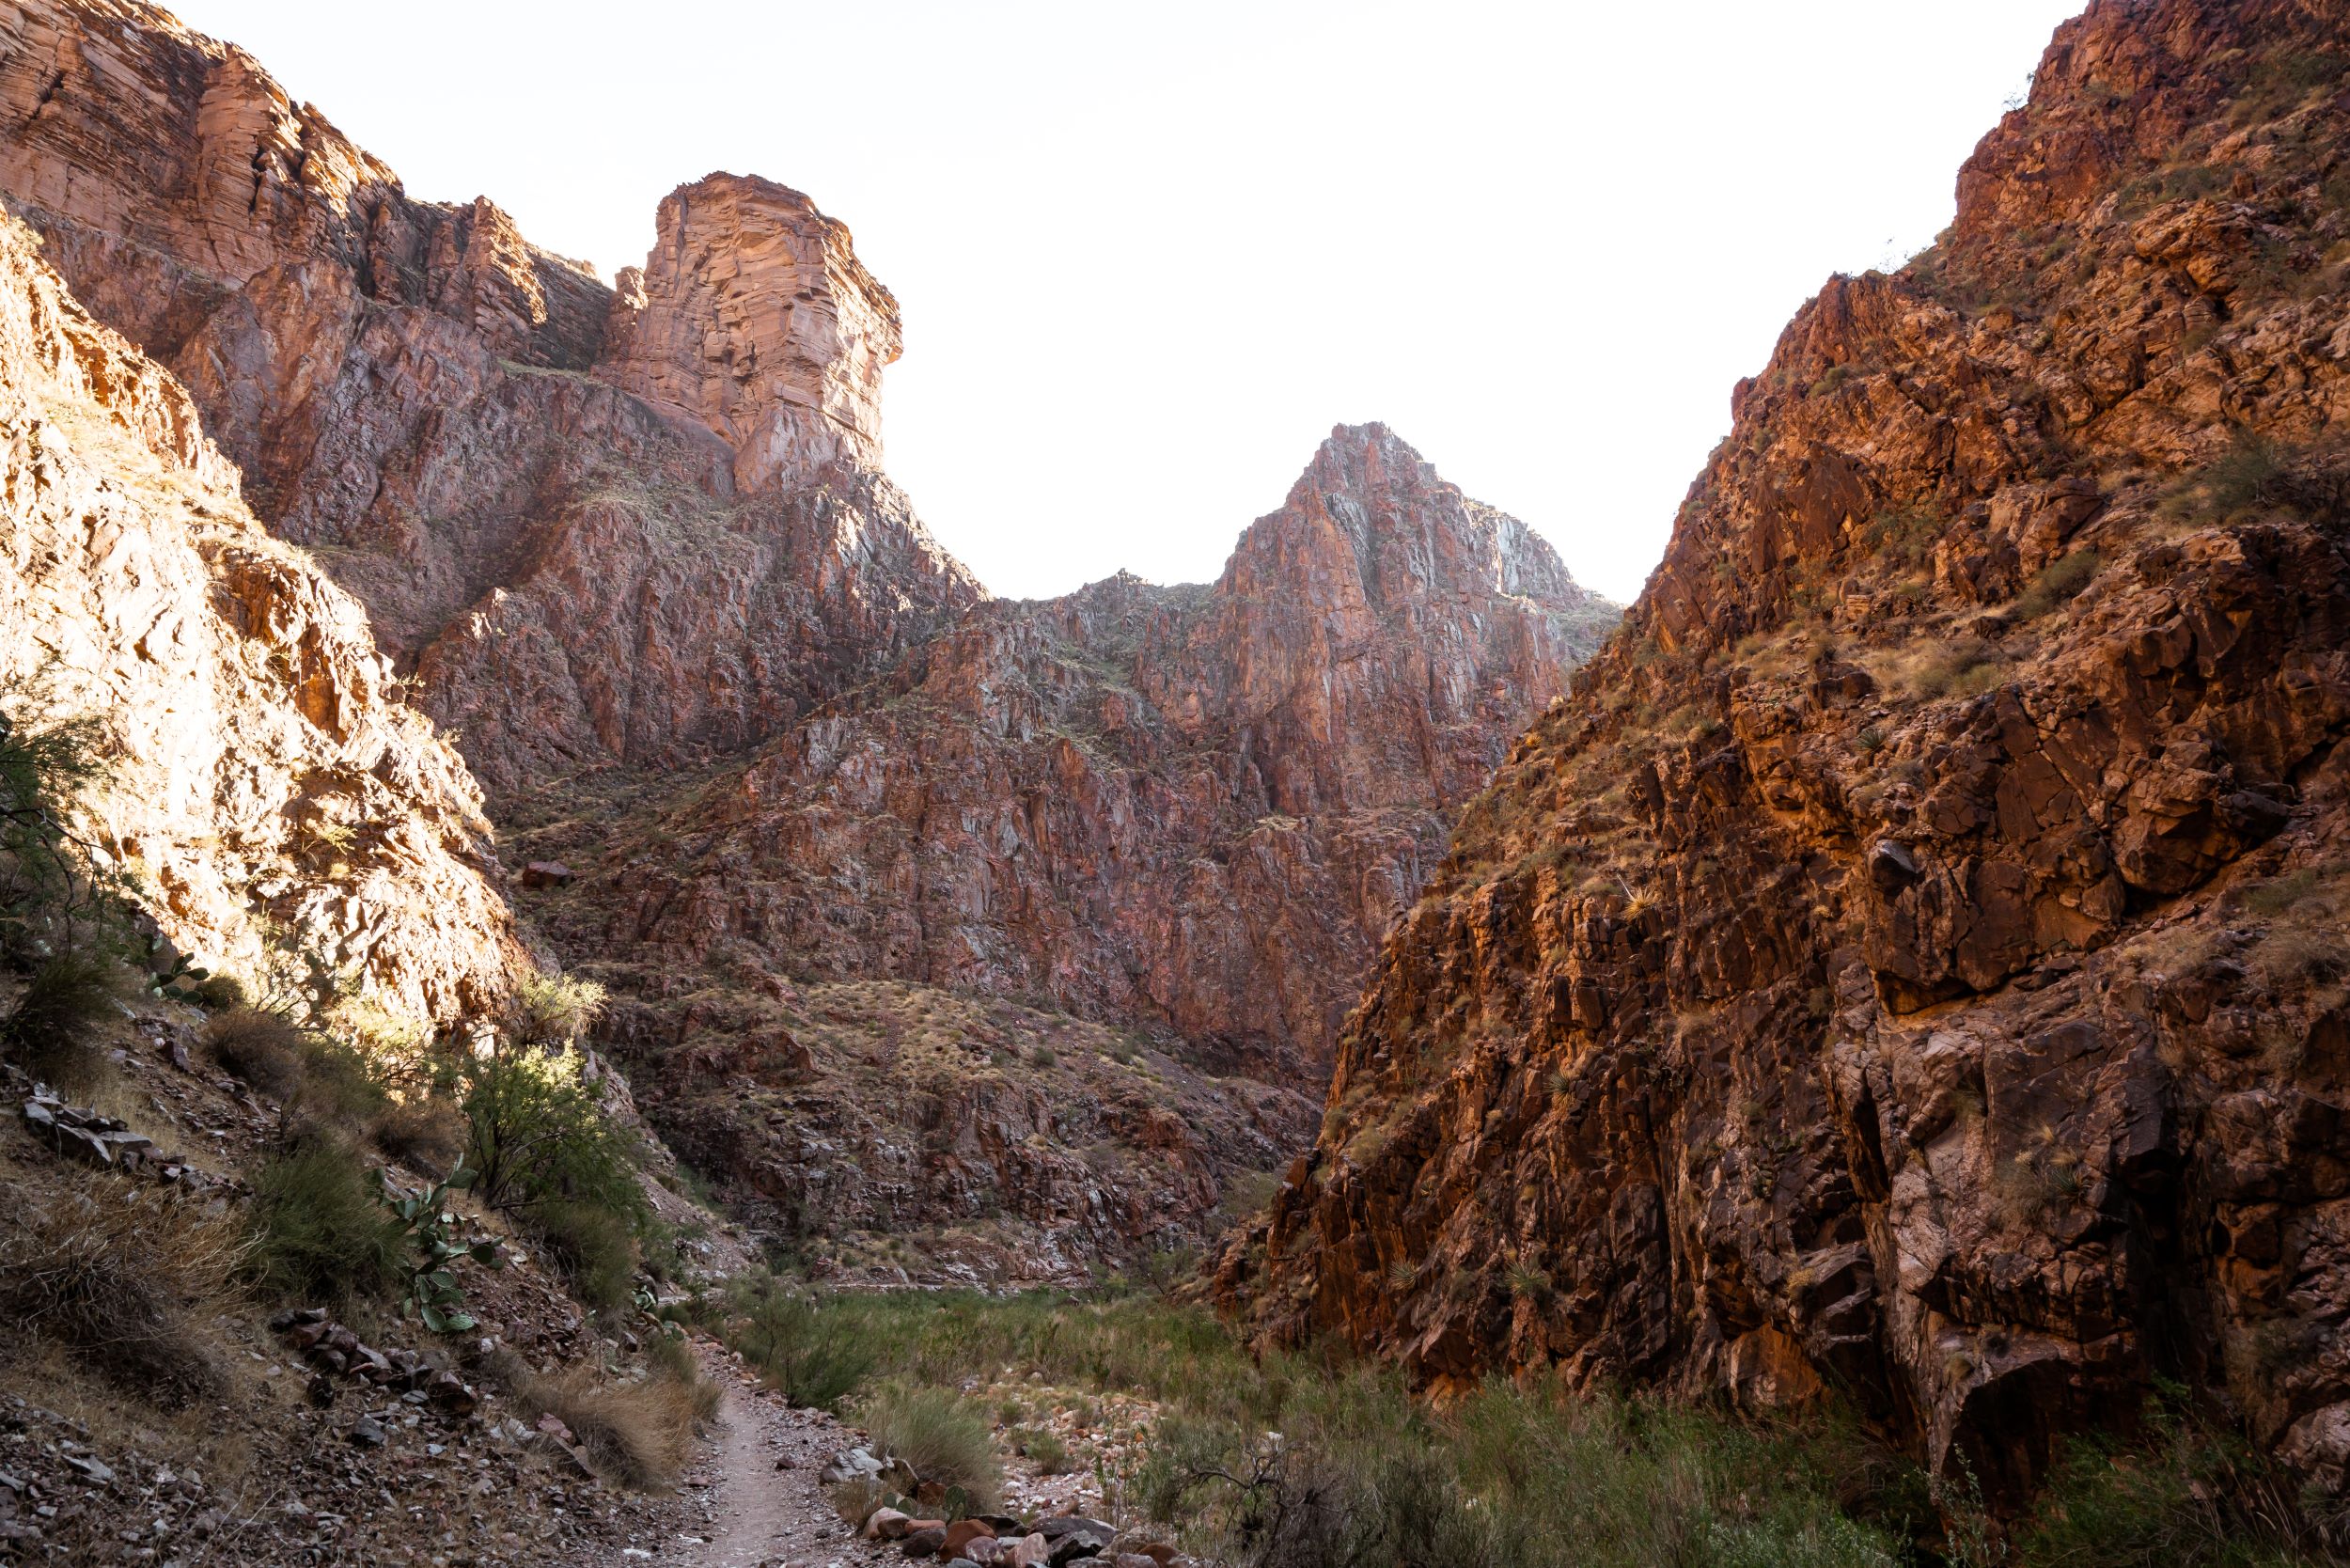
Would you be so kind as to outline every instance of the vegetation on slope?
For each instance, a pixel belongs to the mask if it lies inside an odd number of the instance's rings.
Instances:
[[[1834,1409],[1785,1420],[1743,1419],[1715,1405],[1491,1382],[1443,1404],[1415,1398],[1393,1372],[1329,1352],[1252,1355],[1207,1310],[1138,1292],[809,1294],[771,1278],[696,1306],[780,1390],[858,1415],[886,1452],[902,1433],[952,1450],[948,1469],[977,1502],[995,1478],[979,1470],[973,1427],[993,1414],[994,1465],[1060,1445],[1028,1425],[1039,1401],[1078,1394],[1134,1397],[1149,1411],[1147,1434],[1078,1454],[1120,1526],[1167,1528],[1190,1549],[1233,1564],[1438,1563],[1513,1568],[1654,1564],[2120,1564],[2170,1561],[2229,1568],[2325,1560],[2325,1534],[2276,1472],[2235,1441],[2170,1403],[2153,1404],[2141,1441],[2081,1447],[2031,1516],[2011,1528],[1991,1520],[1969,1486],[1939,1484]]]

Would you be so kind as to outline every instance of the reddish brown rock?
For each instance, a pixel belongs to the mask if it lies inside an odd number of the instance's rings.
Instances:
[[[44,263],[28,230],[0,216],[0,483],[11,519],[7,571],[0,573],[0,669],[10,682],[17,723],[82,718],[100,726],[109,768],[77,812],[76,828],[104,869],[119,870],[182,952],[252,977],[270,973],[272,928],[301,931],[309,953],[359,978],[374,998],[400,1011],[446,1019],[497,994],[518,954],[478,792],[462,762],[420,715],[400,704],[359,607],[298,552],[270,538],[243,507],[233,469],[202,435],[195,407],[179,383],[83,311]]]
[[[1281,509],[1251,525],[1217,584],[1163,589],[1122,575],[1046,603],[989,602],[910,656],[887,680],[826,711],[619,845],[566,844],[575,861],[601,853],[606,867],[562,937],[577,953],[634,951],[666,968],[713,953],[829,976],[885,975],[1002,996],[1041,996],[1089,1016],[1152,1022],[1240,1058],[1323,1055],[1386,926],[1440,855],[1453,808],[1489,773],[1514,715],[1550,698],[1616,613],[1572,582],[1548,546],[1513,520],[1465,498],[1389,431],[1374,426],[1336,431]]]
[[[879,375],[899,347],[895,301],[855,260],[847,230],[784,186],[714,174],[664,201],[652,255],[616,290],[530,245],[494,203],[424,204],[245,56],[131,0],[29,0],[0,27],[0,177],[92,307],[174,367],[280,538],[314,547],[361,601],[416,707],[451,729],[528,865],[522,881],[556,943],[621,993],[611,1027],[672,1135],[734,1168],[761,1201],[815,1222],[948,1223],[1007,1204],[1048,1276],[1098,1250],[1103,1231],[1170,1239],[1208,1225],[1230,1178],[1295,1142],[1333,1033],[1391,916],[1412,902],[1461,803],[1613,619],[1520,524],[1465,497],[1380,427],[1337,431],[1281,510],[1250,527],[1218,584],[1161,589],[1122,577],[1042,604],[990,601],[879,473]],[[1001,1067],[871,1109],[866,1092],[887,1039],[833,1051],[793,988],[854,975],[1042,1005],[1007,1039],[1140,1027],[1170,1054],[1161,1088],[1067,1112],[1058,1074]],[[1207,1071],[1270,1067],[1278,1086],[1217,1084]],[[746,1079],[791,1103],[749,1106]]]
[[[600,376],[659,405],[679,408],[727,438],[736,454],[736,482],[750,492],[807,478],[835,462],[879,471],[881,372],[901,351],[896,300],[856,260],[846,227],[821,213],[803,194],[758,178],[714,174],[665,198],[657,218],[658,239],[645,267],[620,275]]]
[[[1335,1333],[1396,1356],[1437,1388],[1504,1370],[1724,1391],[1750,1406],[1800,1403],[1835,1385],[1933,1463],[2013,1499],[2044,1470],[2064,1433],[2129,1414],[2154,1374],[2177,1377],[2241,1415],[2252,1435],[2332,1490],[2350,1466],[2350,1275],[2339,1239],[2350,1196],[2341,1129],[2350,1093],[2341,927],[2350,906],[2350,319],[2340,263],[2350,226],[2339,152],[2350,129],[2339,6],[2103,0],[2060,32],[2031,94],[1969,160],[1952,234],[1896,274],[1836,279],[1794,321],[1686,502],[1667,557],[1616,638],[1511,754],[1423,901],[1401,921],[1343,1037],[1324,1134],[1261,1224],[1227,1254],[1220,1287],[1273,1340]]]
[[[0,29],[0,187],[46,238],[48,255],[92,310],[178,372],[277,535],[331,551],[338,580],[359,596],[426,711],[459,732],[475,771],[495,790],[617,761],[667,763],[755,742],[878,667],[980,592],[874,469],[879,367],[895,353],[895,306],[854,263],[846,232],[782,188],[716,177],[670,198],[641,321],[583,267],[531,248],[494,203],[422,204],[308,106],[298,106],[246,55],[128,0],[33,0]],[[743,383],[714,368],[704,386],[679,354],[738,329]],[[616,310],[627,323],[606,381],[593,378]],[[788,301],[792,323],[768,337]]]

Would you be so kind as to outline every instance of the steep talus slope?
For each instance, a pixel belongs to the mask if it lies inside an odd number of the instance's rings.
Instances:
[[[501,992],[517,949],[478,791],[461,760],[423,717],[400,703],[360,607],[297,552],[270,538],[241,501],[234,470],[207,440],[184,388],[73,302],[22,224],[0,218],[0,490],[11,528],[0,594],[0,665],[18,698],[17,721],[92,721],[105,772],[76,827],[102,867],[117,871],[182,949],[251,976],[269,972],[274,930],[299,932],[307,951],[363,980],[374,1000],[407,1012],[446,1019]]]
[[[1332,1332],[1399,1356],[1437,1387],[1503,1369],[1727,1390],[1749,1405],[1801,1402],[1832,1384],[1939,1465],[2012,1497],[2044,1469],[2058,1434],[2128,1412],[2157,1372],[2226,1402],[2262,1440],[2327,1487],[2350,1468],[2350,1011],[2342,936],[2350,887],[2350,453],[2338,430],[2350,406],[2350,89],[2344,8],[2333,0],[2101,0],[2058,34],[2031,91],[1966,165],[1954,229],[1898,274],[1835,279],[1792,323],[1683,508],[1669,553],[1621,631],[1464,812],[1452,856],[1396,931],[1343,1037],[1322,1139],[1221,1269],[1220,1291],[1277,1341]]]

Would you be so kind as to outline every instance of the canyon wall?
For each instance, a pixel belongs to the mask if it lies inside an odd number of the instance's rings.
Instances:
[[[1219,1274],[1223,1297],[1278,1342],[1329,1332],[1400,1358],[1436,1388],[1496,1372],[1723,1391],[1752,1407],[1798,1403],[1834,1388],[1942,1468],[2013,1498],[2042,1474],[2063,1434],[2130,1414],[2156,1374],[2183,1380],[2326,1488],[2350,1468],[2349,1008],[2342,938],[2350,900],[2350,368],[2349,11],[2333,0],[2099,0],[2057,34],[2030,91],[1966,165],[1954,227],[1897,274],[1835,278],[1792,322],[1681,510],[1669,551],[1621,630],[1464,811],[1452,855],[1393,933],[1341,1041],[1325,1130]]]
[[[47,239],[48,254],[87,306],[180,374],[274,533],[312,548],[357,597],[424,711],[460,733],[474,771],[495,791],[613,762],[669,764],[755,742],[885,664],[981,591],[930,539],[901,494],[860,459],[875,449],[879,365],[895,354],[895,306],[854,263],[846,231],[783,189],[716,175],[666,201],[652,269],[622,294],[527,243],[494,203],[423,204],[308,105],[296,105],[251,58],[143,4],[61,2],[0,6],[0,186]],[[841,282],[779,329],[765,317],[826,277]],[[833,436],[789,432],[804,408]]]
[[[186,390],[117,335],[88,319],[40,258],[38,241],[23,225],[0,216],[0,493],[9,522],[7,572],[0,575],[0,663],[15,724],[86,723],[102,772],[70,820],[102,872],[120,876],[181,949],[203,963],[258,977],[293,955],[276,950],[278,932],[298,932],[306,952],[357,982],[369,999],[412,1015],[446,1019],[502,994],[509,967],[522,962],[478,790],[461,760],[423,717],[402,704],[359,607],[297,551],[272,539],[242,503],[235,472],[206,438]]]
[[[446,728],[483,787],[513,863],[548,862],[515,896],[568,964],[609,980],[619,999],[607,1029],[658,1127],[796,1227],[940,1224],[1009,1209],[1029,1227],[1136,1236],[1207,1225],[1228,1177],[1303,1141],[1331,1039],[1389,918],[1415,900],[1458,805],[1615,619],[1523,525],[1465,497],[1383,428],[1337,431],[1281,509],[1252,525],[1216,585],[1160,588],[1123,576],[1044,604],[996,601],[934,542],[880,467],[880,375],[901,350],[896,301],[856,260],[849,230],[780,184],[713,173],[662,201],[652,252],[613,286],[530,244],[494,202],[426,203],[242,53],[133,0],[0,0],[0,183],[86,306],[175,372],[273,535],[311,553],[359,601],[409,702]],[[960,1061],[979,1087],[907,1090],[904,1027],[830,988],[880,983],[958,1019],[982,1006]],[[1020,1042],[1085,1039],[1128,1079],[1071,1078]],[[1132,1173],[1068,1159],[1096,1143],[1151,1153]],[[1161,1054],[1147,1073],[1116,1059],[1146,1045]],[[1267,1074],[1275,1096],[1214,1074]]]
[[[1452,804],[1490,772],[1516,716],[1554,696],[1617,612],[1573,583],[1549,547],[1513,520],[1465,498],[1389,431],[1374,426],[1335,431],[1281,509],[1252,525],[1215,585],[1166,588],[1120,576],[1051,602],[983,604],[863,689],[611,842],[575,827],[530,844],[597,876],[554,925],[571,949],[699,965],[719,951],[770,970],[832,977],[884,975],[1167,1027],[1231,1060],[1322,1060],[1383,933],[1441,855]]]

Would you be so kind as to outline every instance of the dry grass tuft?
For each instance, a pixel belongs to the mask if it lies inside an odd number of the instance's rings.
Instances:
[[[11,1341],[45,1340],[108,1381],[166,1405],[185,1403],[216,1391],[222,1381],[218,1354],[206,1325],[228,1294],[228,1278],[241,1261],[243,1247],[231,1227],[168,1191],[100,1177],[45,1206],[8,1217],[0,1231],[0,1313],[12,1325]]]
[[[635,1384],[605,1383],[592,1367],[574,1367],[550,1376],[536,1375],[515,1363],[505,1371],[515,1399],[531,1420],[551,1413],[570,1428],[598,1476],[640,1490],[668,1489],[691,1457],[694,1431],[710,1398],[672,1376],[658,1375]]]
[[[967,1506],[983,1511],[995,1507],[1001,1480],[992,1430],[985,1413],[974,1402],[949,1390],[894,1380],[878,1388],[862,1403],[858,1415],[881,1451],[908,1461],[919,1478],[963,1491]]]
[[[244,1006],[216,1014],[206,1024],[201,1042],[222,1068],[250,1088],[281,1100],[290,1095],[301,1083],[306,1038],[299,1027],[278,1013]]]

